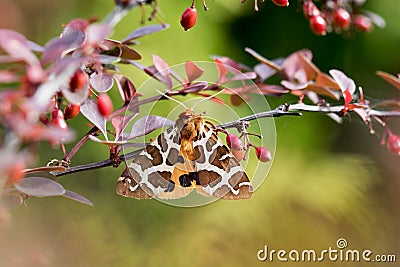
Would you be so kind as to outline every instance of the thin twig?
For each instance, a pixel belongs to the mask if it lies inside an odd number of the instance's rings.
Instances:
[[[258,113],[229,122],[218,125],[215,127],[224,129],[237,127],[244,121],[248,122],[254,120],[262,118],[272,118],[286,116],[302,116],[302,112],[313,112],[327,114],[336,114],[342,116],[344,107],[343,105],[337,106],[322,106],[302,104],[283,104],[272,110]],[[68,168],[65,172],[53,173],[57,177],[83,171],[101,168],[115,165],[115,160],[108,159],[103,161],[76,166]],[[369,109],[368,112],[369,116],[386,117],[400,117],[400,111],[384,111]],[[142,149],[122,155],[118,157],[119,161],[122,162],[132,159],[140,153]],[[157,98],[163,97],[158,95],[157,97],[147,99],[145,102],[149,102],[153,101]],[[352,113],[352,110],[347,111]]]

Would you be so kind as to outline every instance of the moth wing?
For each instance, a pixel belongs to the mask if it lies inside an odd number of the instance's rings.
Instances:
[[[247,199],[252,196],[253,188],[251,183],[247,175],[239,162],[226,146],[222,143],[214,132],[207,127],[204,127],[204,133],[202,138],[195,142],[194,146],[197,153],[196,166],[198,174],[199,186],[197,186],[197,190],[201,193],[224,199]]]
[[[116,190],[117,194],[127,197],[137,198],[138,199],[142,199],[151,198],[152,196],[147,193],[146,192],[133,178],[128,169],[125,169],[121,176],[118,180],[116,186]]]
[[[176,168],[182,160],[180,153],[180,139],[178,129],[174,126],[161,134],[144,149],[140,154],[135,157],[128,167],[130,179],[127,175],[119,177],[116,187],[117,193],[124,196],[136,198],[141,198],[158,197],[164,199],[172,199],[184,197],[190,193],[194,188],[182,187],[175,183],[179,180],[179,176],[188,172],[185,168]]]

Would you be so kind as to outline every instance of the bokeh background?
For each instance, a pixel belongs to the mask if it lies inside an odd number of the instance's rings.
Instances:
[[[10,223],[0,231],[0,266],[95,266],[99,267],[126,266],[309,266],[309,263],[258,262],[256,253],[266,245],[271,249],[320,249],[335,248],[337,239],[346,238],[350,249],[370,249],[376,254],[396,254],[400,262],[399,228],[400,216],[398,209],[400,202],[399,157],[389,154],[386,148],[379,145],[379,136],[370,135],[367,127],[356,119],[340,125],[321,115],[307,114],[301,118],[277,118],[277,148],[271,172],[261,187],[249,201],[220,201],[198,208],[179,208],[166,205],[154,200],[137,201],[115,195],[114,184],[123,169],[108,168],[62,177],[61,184],[88,197],[96,206],[90,207],[61,198],[31,199],[27,202],[27,208],[21,207],[12,211]],[[142,64],[151,64],[151,54],[156,53],[172,65],[191,60],[210,60],[211,55],[226,55],[250,65],[257,63],[242,49],[248,45],[268,58],[285,56],[299,49],[308,48],[313,51],[316,64],[324,71],[334,68],[343,70],[361,86],[372,102],[382,98],[399,97],[399,93],[374,75],[376,70],[382,70],[395,74],[400,72],[398,46],[400,39],[399,6],[392,0],[367,1],[366,7],[383,16],[387,22],[387,27],[368,34],[357,34],[347,37],[330,34],[324,37],[316,37],[310,32],[308,23],[298,11],[296,0],[287,9],[275,7],[270,1],[260,4],[261,12],[254,13],[251,0],[242,5],[239,0],[222,0],[208,1],[209,11],[204,13],[198,0],[199,16],[197,26],[185,33],[179,25],[179,15],[190,5],[191,0],[159,0],[162,18],[172,26],[168,30],[142,39],[137,49],[143,56]],[[96,0],[88,1],[0,0],[0,26],[17,30],[42,45],[61,31],[61,25],[74,18],[95,16],[102,20],[112,8],[113,0]],[[89,142],[74,159],[73,165],[106,159],[108,153],[106,148]],[[122,38],[138,26],[141,18],[140,10],[134,10],[116,29],[114,38]],[[43,164],[53,158],[61,158],[61,153],[43,146],[38,164]],[[128,73],[137,87],[148,78],[132,67],[125,67],[121,70]],[[312,264],[318,266],[364,266],[364,263],[325,262]],[[267,99],[272,107],[284,102],[294,102],[294,98]],[[368,266],[383,266],[386,264],[368,263]],[[80,118],[75,125],[81,125],[84,119]],[[392,267],[399,263],[386,263]],[[117,101],[117,91],[112,97]]]

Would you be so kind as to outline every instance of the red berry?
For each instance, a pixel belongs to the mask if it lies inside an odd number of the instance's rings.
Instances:
[[[239,162],[240,161],[243,159],[243,153],[242,149],[237,149],[239,150],[231,150],[231,152]]]
[[[97,99],[97,105],[99,113],[104,117],[107,117],[112,113],[113,109],[113,104],[110,98],[107,94],[100,94]]]
[[[354,17],[353,23],[356,29],[357,29],[363,32],[368,32],[372,30],[372,23],[371,19],[367,17],[362,15],[359,15]]]
[[[272,158],[270,151],[267,148],[263,147],[256,147],[256,154],[258,159],[263,162],[267,162],[271,160]]]
[[[310,19],[310,26],[313,32],[317,35],[325,35],[326,33],[326,22],[324,18],[320,15],[318,15],[311,18]]]
[[[333,25],[337,28],[341,29],[346,30],[349,28],[351,21],[351,17],[349,13],[346,9],[342,8],[340,8],[336,10],[333,15]]]
[[[387,146],[390,152],[391,152],[397,155],[400,155],[400,136],[394,135],[390,135],[388,139]]]
[[[237,136],[234,134],[229,134],[226,136],[226,140],[228,147],[232,149],[233,150],[240,150],[242,147],[242,143],[238,136]]]
[[[88,83],[88,75],[84,72],[81,70],[79,70],[75,72],[70,81],[70,88],[71,92],[74,92],[79,90],[85,87]]]
[[[65,107],[64,111],[64,115],[65,119],[70,119],[74,118],[79,114],[80,110],[80,105],[78,104],[74,104],[70,103]]]
[[[305,1],[303,7],[303,13],[306,18],[309,19],[312,17],[319,15],[320,15],[320,12],[316,5],[311,1]]]
[[[185,31],[189,30],[191,28],[196,24],[197,18],[197,11],[193,4],[192,6],[188,8],[182,13],[180,21],[181,26],[183,27]]]
[[[51,115],[51,119],[52,125],[53,125],[59,128],[63,129],[67,129],[67,125],[65,121],[64,116],[62,111],[58,109],[56,109],[52,111]]]
[[[287,6],[289,5],[289,1],[287,0],[272,0],[273,3],[278,6]]]

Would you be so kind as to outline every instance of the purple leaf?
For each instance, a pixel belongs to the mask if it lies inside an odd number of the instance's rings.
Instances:
[[[172,82],[170,78],[171,77],[167,77],[167,78],[160,73],[159,73],[155,67],[156,66],[149,66],[144,68],[145,73],[146,73],[151,76],[151,77],[156,79],[168,86],[172,83]]]
[[[265,58],[252,49],[247,47],[246,46],[245,51],[248,53],[257,59],[257,60],[271,68],[277,70],[275,71],[279,72],[282,70],[282,66],[277,64],[274,62]]]
[[[108,91],[112,88],[113,84],[113,80],[112,75],[105,71],[99,71],[98,73],[94,72],[90,77],[90,83],[97,92],[103,93]]]
[[[102,140],[94,136],[90,135],[89,134],[89,139],[97,143],[98,143],[111,147],[113,147],[117,145],[121,145],[126,143],[128,142],[123,140],[119,141],[116,141]]]
[[[120,136],[125,129],[128,124],[139,114],[137,113],[130,116],[117,116],[112,118],[111,122],[115,130],[115,140],[118,140]]]
[[[216,66],[218,73],[218,84],[223,84],[227,79],[228,70],[226,66],[218,59],[214,59],[214,62]]]
[[[93,203],[91,201],[79,194],[78,193],[67,190],[65,190],[65,192],[62,196],[73,200],[90,206],[93,206]]]
[[[106,119],[99,113],[96,102],[92,99],[87,99],[87,101],[82,105],[81,106],[80,110],[83,116],[84,116],[100,130],[103,134],[107,140],[106,127]]]
[[[112,56],[104,54],[100,54],[99,56],[98,54],[98,62],[100,62],[102,64],[113,64],[117,63],[121,61],[121,59],[120,57]]]
[[[256,78],[257,76],[255,72],[247,72],[243,73],[240,73],[231,78],[230,81],[234,81],[247,80],[251,80]]]
[[[81,64],[80,60],[69,59],[65,59],[58,62],[53,67],[46,82],[41,84],[34,95],[32,100],[34,104],[32,107],[35,110],[41,111],[41,109],[46,109],[50,100],[54,95],[60,88],[67,87],[71,78],[75,72],[80,66]]]
[[[121,41],[121,43],[125,43],[129,42],[134,39],[150,34],[167,29],[170,26],[167,24],[161,24],[157,25],[151,25],[142,27],[138,29],[137,29],[131,33],[125,38]]]
[[[15,186],[16,189],[25,194],[38,197],[57,196],[62,195],[66,192],[62,185],[52,180],[46,178],[40,177],[28,177],[23,179],[17,184]]]
[[[90,24],[87,28],[86,30],[87,34],[87,43],[93,46],[98,46],[101,41],[106,38],[110,35],[112,31],[112,27],[110,25],[104,24]]]
[[[381,71],[377,71],[377,75],[379,76],[389,83],[395,87],[400,90],[400,79],[397,77],[385,72]]]
[[[145,135],[159,128],[171,126],[175,124],[175,122],[163,117],[150,115],[139,119],[134,124],[129,135],[128,135],[127,139],[133,139],[137,137]]]
[[[188,79],[188,83],[192,83],[192,82],[200,77],[204,72],[204,70],[199,67],[194,63],[189,61],[188,60],[185,64],[185,68]]]
[[[120,46],[121,50],[121,54],[120,57],[124,59],[131,60],[140,60],[142,58],[140,54],[135,50],[131,48],[124,44],[121,44]]]
[[[135,95],[136,91],[136,89],[132,81],[125,76],[117,74],[114,74],[113,77],[115,80],[120,94],[122,99],[125,103],[129,103]]]
[[[36,64],[38,61],[36,57],[32,52],[29,45],[28,40],[21,34],[17,32],[11,30],[5,29],[0,29],[0,47],[8,54],[15,59],[20,59],[30,64]]]
[[[223,57],[217,56],[213,58],[216,59],[218,59],[220,63],[229,67],[231,67],[227,69],[234,74],[236,74],[241,71],[242,67],[240,64],[228,57]],[[233,73],[232,71],[233,69]]]
[[[164,77],[166,81],[166,86],[167,84],[168,88],[172,88],[172,81],[170,77],[169,78],[170,74],[169,65],[160,57],[156,55],[153,55],[153,61],[155,69]]]
[[[28,40],[28,44],[31,50],[35,52],[43,53],[44,49],[42,46],[32,41]]]
[[[290,90],[301,90],[305,89],[308,85],[309,84],[308,82],[300,83],[294,83],[286,80],[282,80],[281,83],[281,85]]]
[[[346,76],[344,73],[338,70],[333,69],[329,71],[329,72],[334,79],[338,84],[343,94],[347,89],[351,95],[353,95],[355,91],[356,87],[354,81]]]
[[[203,90],[208,87],[208,82],[199,82],[195,83],[191,85],[184,89],[185,92],[188,93],[193,93],[198,92],[202,90]]]
[[[266,65],[262,63],[258,64],[254,67],[254,70],[260,78],[261,81],[264,81],[275,74],[276,74],[277,71],[275,69],[271,68]]]
[[[23,203],[23,199],[21,195],[17,194],[1,194],[1,201],[2,205],[4,205],[6,209],[10,210],[19,206]]]
[[[47,173],[54,172],[65,172],[66,170],[66,168],[62,166],[42,166],[44,167],[39,167],[30,169],[26,169],[24,170],[25,174],[28,174],[38,172],[49,172]]]
[[[367,10],[362,11],[369,17],[374,24],[380,28],[385,28],[386,24],[386,22],[384,18],[378,14]]]
[[[45,63],[51,62],[63,57],[67,54],[81,47],[86,40],[87,36],[84,30],[78,27],[73,27],[74,24],[71,22],[64,30],[61,36],[53,39],[46,44],[44,48],[44,51],[42,55],[42,62]]]

